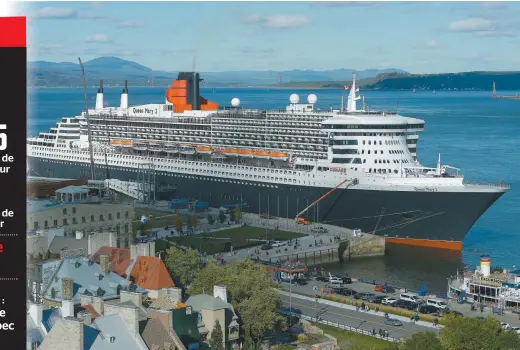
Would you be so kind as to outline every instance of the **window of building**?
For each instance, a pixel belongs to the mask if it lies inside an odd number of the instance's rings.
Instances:
[[[58,225],[58,220],[54,220],[53,225],[54,223],[54,227],[57,227]]]
[[[66,215],[67,213],[67,208],[63,208],[63,214]]]
[[[68,225],[67,219],[65,217],[63,220],[63,225],[65,225],[63,226]]]
[[[44,222],[44,228],[48,228],[48,222],[46,219]]]
[[[110,212],[108,215],[108,220],[112,220],[112,215]]]
[[[38,229],[39,225],[37,221],[35,221],[34,224],[34,229]]]
[[[125,218],[128,218],[129,217],[129,213],[127,210],[125,213]]]
[[[85,223],[86,222],[86,218],[84,215],[82,218],[82,223]]]
[[[95,218],[93,214],[91,217],[91,222],[94,222],[95,220]]]
[[[100,218],[99,219],[100,221],[104,221],[104,217],[103,214],[100,214]]]
[[[73,224],[77,224],[77,219],[75,217],[72,219],[73,223]]]
[[[118,219],[120,219],[120,212],[117,212],[116,217]]]
[[[72,213],[75,214],[76,213],[76,209],[74,206],[72,209]]]

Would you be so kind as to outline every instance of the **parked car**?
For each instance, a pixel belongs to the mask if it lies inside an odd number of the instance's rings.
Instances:
[[[334,291],[334,293],[346,296],[352,296],[356,294],[357,293],[356,291],[349,288],[339,287],[334,287],[330,288]]]
[[[339,285],[343,284],[343,279],[338,277],[332,276],[329,278],[329,282],[332,284],[341,284]]]
[[[394,297],[387,297],[382,300],[382,304],[387,305],[394,305],[397,301],[398,300]]]
[[[390,318],[389,318],[384,321],[384,324],[394,326],[402,326],[403,324],[402,322],[396,319]]]
[[[375,297],[375,294],[371,293],[363,293],[362,297],[361,295],[361,300],[368,301],[369,298],[374,297]]]
[[[369,298],[368,301],[372,303],[379,304],[381,304],[383,299],[385,299],[385,296],[377,295],[374,296]]]
[[[511,326],[511,331],[513,331],[517,333],[518,334],[520,334],[520,327],[516,326],[512,327]]]
[[[343,284],[352,284],[352,278],[348,277],[341,277],[343,282]]]
[[[397,300],[393,305],[394,307],[398,307],[410,310],[414,310],[417,309],[418,305],[417,303],[416,303],[400,299],[402,300]]]
[[[296,278],[292,281],[295,281],[293,282],[299,285],[306,285],[308,284],[307,280],[306,280],[302,278]]]
[[[504,322],[501,322],[501,327],[506,330],[511,328],[511,327],[508,323]]]
[[[265,244],[261,246],[261,250],[269,250],[273,247],[269,244]]]
[[[419,312],[425,314],[432,314],[438,312],[438,308],[432,305],[423,305],[419,308]]]
[[[328,282],[328,277],[324,276],[318,276],[314,279],[317,281],[326,282]]]
[[[319,226],[317,227],[313,227],[311,230],[312,233],[326,233],[329,231],[323,227]]]
[[[270,243],[272,247],[281,247],[287,244],[285,243],[287,242],[279,241],[273,241]]]

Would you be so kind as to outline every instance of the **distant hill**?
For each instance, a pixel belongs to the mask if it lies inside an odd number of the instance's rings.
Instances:
[[[300,82],[334,81],[351,79],[353,69],[336,69],[324,71],[304,70],[276,71],[248,71],[201,72],[201,76],[204,80],[204,84],[210,87],[276,85],[281,79],[281,83]],[[88,85],[96,85],[100,79],[103,79],[106,86],[115,85],[122,85],[126,78],[130,86],[144,86],[153,80],[154,85],[168,85],[177,76],[177,72],[157,71],[132,61],[125,60],[117,57],[100,57],[84,63],[85,69],[87,75]],[[78,63],[66,62],[54,62],[36,61],[28,63],[28,71],[32,86],[60,87],[73,86],[78,86],[82,84],[80,67]],[[356,72],[359,79],[375,78],[378,74],[407,73],[402,70],[390,68],[381,70],[371,69]]]
[[[470,72],[420,75],[416,74],[392,72],[393,73],[380,73],[376,77],[357,80],[357,85],[365,89],[382,90],[459,90],[492,90],[492,84],[494,80],[498,91],[513,90],[520,90],[520,72]],[[343,80],[339,81],[324,81],[312,82],[306,81],[292,82],[281,85],[286,88],[298,88],[341,89],[343,86],[351,84],[351,80]]]
[[[406,89],[427,90],[491,90],[493,81],[495,81],[498,90],[520,90],[520,72],[464,72],[460,73],[432,74],[423,75],[394,73],[378,75],[375,82],[366,84],[364,88],[385,90],[392,89]]]

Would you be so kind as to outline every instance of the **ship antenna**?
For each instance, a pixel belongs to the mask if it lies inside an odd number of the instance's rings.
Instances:
[[[90,161],[91,179],[94,180],[94,161],[92,145],[91,134],[88,105],[86,86],[86,77],[84,67],[81,58],[78,57],[79,62],[82,73],[84,96],[84,98],[86,115],[87,129],[87,133],[89,149]]]

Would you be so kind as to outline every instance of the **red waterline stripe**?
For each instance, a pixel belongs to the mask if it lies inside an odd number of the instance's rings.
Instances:
[[[0,47],[6,48],[21,47],[26,47],[26,17],[0,17]]]

